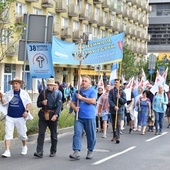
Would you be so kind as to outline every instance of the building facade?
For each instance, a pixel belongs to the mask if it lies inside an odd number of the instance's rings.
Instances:
[[[94,39],[98,39],[117,34],[121,32],[125,32],[125,40],[124,44],[128,46],[137,58],[143,58],[147,53],[147,43],[150,39],[150,35],[148,33],[148,14],[151,10],[148,0],[56,0],[58,1],[50,0],[17,0],[16,2],[12,3],[9,20],[19,25],[23,18],[24,13],[40,15],[52,15],[54,19],[53,26],[53,35],[65,41],[79,42],[80,37],[84,32],[88,32],[92,33]],[[1,42],[8,48],[15,40],[14,48],[7,49],[5,58],[0,63],[0,82],[1,90],[4,92],[10,89],[8,82],[10,80],[16,75],[22,78],[23,76],[24,62],[18,60],[18,42],[17,38],[12,41],[9,36],[7,41]],[[54,63],[55,75],[55,79],[60,82],[71,82],[71,85],[77,81],[78,70],[78,66],[62,65],[59,63]],[[30,77],[28,63],[26,63],[25,75],[24,79],[27,86],[26,90],[32,90],[37,93],[37,86],[39,81]],[[82,66],[82,74],[89,74],[95,81],[98,76],[99,72],[94,71],[94,67],[90,66]],[[105,73],[110,72],[111,68],[111,64],[102,66]],[[0,24],[4,23],[1,19]],[[3,32],[8,31],[4,29]]]
[[[148,43],[148,52],[151,53],[165,53],[166,56],[166,53],[170,53],[170,1],[168,0],[149,0],[149,3],[152,8],[152,10],[150,14],[149,15],[149,27],[148,31],[151,36],[151,38],[149,42]]]

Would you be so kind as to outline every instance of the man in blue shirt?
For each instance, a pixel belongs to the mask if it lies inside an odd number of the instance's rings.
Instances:
[[[74,93],[73,98],[72,96],[72,101],[70,105],[74,111],[78,114],[78,120],[75,120],[74,125],[74,130],[73,143],[72,147],[74,151],[69,157],[72,159],[74,159],[78,160],[80,157],[80,153],[82,146],[81,147],[82,134],[84,130],[85,130],[87,138],[87,147],[88,151],[87,154],[86,159],[92,159],[93,155],[93,151],[96,143],[96,118],[95,120],[96,112],[96,107],[95,107],[97,95],[97,91],[93,88],[91,86],[91,78],[88,76],[83,76],[82,81],[80,92],[80,94]],[[79,99],[79,106],[77,106],[77,102]]]

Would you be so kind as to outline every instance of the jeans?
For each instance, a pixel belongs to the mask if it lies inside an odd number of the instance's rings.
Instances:
[[[40,111],[39,116],[39,132],[37,140],[37,149],[36,149],[38,153],[43,153],[43,148],[45,136],[45,133],[48,126],[50,130],[51,144],[50,153],[56,153],[57,149],[56,150],[57,146],[57,140],[58,142],[57,132],[57,126],[58,122],[57,120],[55,121],[46,121],[43,114],[44,114],[44,113]]]
[[[164,123],[164,113],[160,113],[160,112],[155,112],[155,127],[156,127],[156,131],[158,131],[158,129],[159,129],[160,132],[162,132],[162,129],[163,129],[163,123]],[[159,127],[159,128],[158,128]]]
[[[75,120],[74,123],[74,132],[73,139],[73,143],[72,147],[74,151],[75,150],[81,151],[82,147],[82,134],[85,129],[87,140],[87,148],[89,151],[93,151],[96,143],[96,121],[95,117],[94,119],[88,119],[78,118],[78,120]]]

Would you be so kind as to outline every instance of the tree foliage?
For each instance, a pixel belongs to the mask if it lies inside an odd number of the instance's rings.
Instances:
[[[139,58],[137,58],[134,54],[128,47],[127,45],[126,47],[124,47],[123,53],[122,68],[122,76],[123,74],[126,80],[127,80],[132,77],[134,76],[138,76],[141,70],[145,63],[145,61],[143,59]]]
[[[13,3],[17,0],[3,0],[5,1],[0,1],[0,63],[6,56],[7,51],[12,50],[14,49],[14,45],[19,41],[21,35],[21,31],[24,25],[22,22],[18,23],[15,22],[15,11],[12,11],[12,7]],[[17,26],[20,25],[20,27]]]

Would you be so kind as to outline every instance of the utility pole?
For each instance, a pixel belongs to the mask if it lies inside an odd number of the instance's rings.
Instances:
[[[149,55],[148,69],[150,76],[150,82],[152,82],[152,76],[155,70],[156,60],[156,55],[154,55],[153,53]]]

